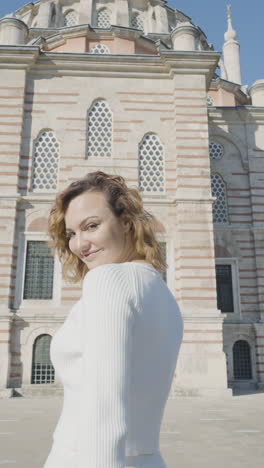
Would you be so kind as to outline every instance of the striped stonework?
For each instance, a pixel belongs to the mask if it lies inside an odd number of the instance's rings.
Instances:
[[[0,78],[0,292],[1,347],[0,360],[1,387],[31,385],[32,352],[35,340],[42,334],[53,335],[63,322],[73,304],[81,297],[81,284],[70,284],[63,280],[58,260],[54,260],[52,299],[23,299],[27,241],[47,241],[47,219],[57,193],[69,184],[91,171],[99,170],[124,176],[129,186],[139,188],[140,145],[146,135],[153,135],[162,144],[164,159],[164,192],[142,193],[144,205],[159,220],[158,239],[165,247],[167,263],[166,282],[178,301],[184,316],[185,332],[172,394],[228,393],[227,381],[233,385],[232,346],[238,340],[248,341],[253,354],[252,385],[263,383],[262,355],[264,311],[263,307],[264,267],[264,193],[263,186],[264,116],[261,112],[238,101],[240,94],[231,82],[225,95],[222,91],[226,83],[212,79],[220,55],[210,50],[187,52],[158,47],[154,42],[133,36],[134,32],[127,32],[128,39],[113,38],[109,31],[107,46],[112,54],[82,54],[91,44],[103,42],[100,31],[93,31],[88,39],[86,26],[78,31],[78,37],[65,39],[65,44],[59,45],[54,38],[48,38],[46,45],[49,50],[40,50],[38,46],[0,46],[1,69]],[[59,148],[57,188],[32,186],[35,144],[44,130],[54,131]],[[97,100],[105,101],[112,113],[111,156],[87,155],[89,111]],[[235,308],[234,312],[223,314],[217,307],[216,262],[231,265]],[[228,219],[223,223],[213,221],[212,174],[219,174],[226,185]],[[208,144],[212,141],[224,148],[221,158],[210,159]],[[214,102],[224,107],[206,106],[207,92],[213,95]],[[44,155],[45,165],[41,176],[53,161]],[[230,103],[222,100],[227,94],[238,107],[230,107]],[[118,39],[121,48],[111,48],[112,39]],[[43,145],[43,154],[50,149]],[[133,56],[135,50],[142,52]]]

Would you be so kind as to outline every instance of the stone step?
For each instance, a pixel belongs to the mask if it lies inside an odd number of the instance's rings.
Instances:
[[[63,389],[61,386],[50,384],[32,384],[30,385],[24,385],[21,387],[12,389],[13,391],[13,397],[21,397],[19,396],[28,397],[47,397],[62,396],[63,394]]]
[[[11,388],[3,388],[5,389],[0,389],[0,399],[9,398],[11,398],[13,395],[13,389]]]

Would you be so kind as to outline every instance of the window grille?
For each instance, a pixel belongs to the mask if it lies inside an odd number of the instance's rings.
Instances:
[[[224,182],[221,176],[217,174],[211,176],[211,180],[212,196],[217,197],[217,198],[213,205],[213,222],[216,223],[224,223],[228,222],[227,206],[226,199],[226,187]]]
[[[206,102],[208,107],[210,107],[214,106],[214,102],[212,96],[211,97],[208,93]]]
[[[221,159],[224,153],[224,149],[222,145],[216,142],[212,141],[209,144],[209,149],[210,159],[215,160]]]
[[[164,151],[163,146],[158,136],[153,134],[152,135],[148,134],[143,139],[139,146],[139,187],[141,191],[148,192],[165,192],[164,182],[165,178],[164,171]]]
[[[51,335],[42,335],[37,337],[34,343],[33,348],[32,368],[31,381],[32,384],[45,384],[54,383],[55,376],[55,372],[54,368],[50,359],[50,351]]]
[[[53,256],[51,254],[50,249],[45,241],[27,241],[26,263],[25,270],[24,290],[23,299],[52,299],[53,293],[53,282],[54,260]]]
[[[223,313],[228,312],[234,312],[233,290],[232,279],[232,269],[231,265],[216,265],[216,274],[217,296],[217,306]]]
[[[97,100],[93,105],[90,110],[88,114],[88,127],[87,138],[88,140],[87,157],[93,156],[100,157],[111,157],[112,151],[112,134],[113,120],[112,113],[107,102],[102,100]]]
[[[39,136],[35,144],[34,151],[33,162],[32,185],[32,190],[56,190],[57,186],[58,165],[59,161],[59,143],[56,137],[54,132],[50,130],[43,130]]]
[[[78,18],[77,13],[73,10],[70,11],[65,14],[64,23],[64,25],[68,27],[74,26],[78,24]]]
[[[107,46],[103,44],[99,43],[93,46],[90,51],[91,54],[109,54],[110,52]]]
[[[109,28],[111,25],[111,13],[107,8],[103,8],[97,12],[97,27],[102,28]]]
[[[136,29],[138,29],[144,31],[144,23],[142,17],[139,13],[133,13],[132,15],[131,22],[131,26]]]
[[[244,340],[239,340],[234,343],[233,349],[233,360],[234,378],[238,380],[247,380],[252,379],[252,370],[251,357],[250,346],[248,342]]]
[[[159,242],[159,244],[161,251],[162,257],[165,263],[167,263],[167,259],[166,246],[166,242]],[[167,270],[165,270],[162,274],[163,279],[166,283],[167,281]]]

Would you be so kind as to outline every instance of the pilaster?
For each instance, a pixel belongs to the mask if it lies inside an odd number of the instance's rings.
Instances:
[[[11,366],[10,357],[11,324],[12,324],[17,259],[16,227],[18,210],[17,203],[20,197],[19,191],[23,190],[23,177],[20,171],[20,155],[22,134],[23,130],[24,102],[26,79],[26,73],[30,60],[34,60],[36,49],[19,48],[0,46],[0,132],[0,233],[1,237],[0,250],[1,259],[0,264],[1,275],[0,290],[0,388],[6,388],[10,379],[10,370]]]
[[[264,322],[254,323],[254,327],[256,335],[256,370],[257,376],[258,386],[260,389],[264,389]]]
[[[208,122],[206,102],[206,82],[205,77],[198,74],[190,76],[182,74],[175,75],[175,89],[174,93],[175,105],[176,139],[175,155],[177,168],[176,183],[176,216],[177,234],[175,234],[175,275],[176,279],[175,286],[177,299],[183,314],[185,326],[184,337],[177,369],[177,380],[181,390],[175,388],[176,393],[180,391],[187,394],[229,394],[227,387],[226,359],[223,349],[223,317],[217,307],[214,246],[212,210],[213,198],[211,194],[210,162],[208,144]]]
[[[94,27],[92,14],[93,4],[95,9],[95,2],[92,1],[94,0],[80,0],[79,5],[79,18],[81,18],[83,24],[87,24],[91,25],[91,23]]]
[[[128,0],[116,0],[115,4],[116,12],[116,19],[114,24],[115,24],[118,26],[125,26],[130,27],[129,20]]]
[[[9,309],[2,306],[0,306],[0,370],[1,368],[0,377],[0,392],[5,389],[9,386],[9,378],[11,363],[11,353],[10,349],[11,337],[11,331],[13,316],[14,315],[10,313]]]
[[[169,28],[167,12],[166,8],[164,8],[164,5],[159,3],[160,4],[155,5],[154,9],[155,11],[156,16],[157,30],[159,33],[163,33],[167,34],[169,30]]]
[[[50,25],[51,13],[51,9],[52,5],[51,4],[51,0],[42,0],[39,6],[38,14],[38,18],[37,27],[40,28],[48,28]]]

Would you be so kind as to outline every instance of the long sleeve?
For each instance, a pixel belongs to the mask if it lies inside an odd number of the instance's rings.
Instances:
[[[127,418],[128,398],[130,386],[132,359],[132,344],[135,315],[135,309],[126,272],[112,265],[98,266],[89,272],[84,279],[83,292],[81,303],[83,346],[81,395],[76,468],[125,468],[125,450],[127,430]]]

